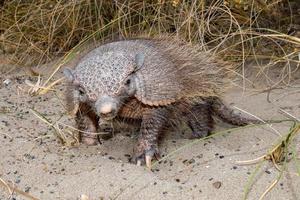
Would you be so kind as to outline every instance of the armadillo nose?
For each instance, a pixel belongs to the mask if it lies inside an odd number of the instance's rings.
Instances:
[[[104,119],[109,120],[115,117],[116,113],[116,106],[112,105],[114,104],[108,103],[106,104],[104,104],[100,107],[98,112],[100,116],[100,118]]]
[[[104,96],[96,102],[96,110],[100,118],[107,120],[109,120],[115,117],[117,112],[117,104],[114,99],[108,96]]]
[[[100,113],[103,114],[108,114],[112,112],[113,108],[112,104],[107,104],[109,103],[102,105],[99,110]]]

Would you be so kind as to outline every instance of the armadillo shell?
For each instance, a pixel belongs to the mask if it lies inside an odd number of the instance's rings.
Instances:
[[[150,105],[158,106],[162,105],[166,105],[175,102],[180,97],[181,93],[184,89],[182,83],[178,81],[180,80],[178,74],[175,64],[168,59],[169,55],[161,49],[160,44],[154,41],[146,40],[143,45],[146,45],[146,51],[141,49],[142,53],[145,54],[145,58],[143,66],[136,72],[137,80],[137,87],[136,97],[145,104]]]
[[[86,82],[90,89],[97,93],[101,93],[104,87],[114,95],[118,95],[118,85],[130,75],[135,68],[134,64],[135,56],[140,53],[144,55],[144,60],[143,64],[138,70],[134,72],[137,78],[136,83],[136,92],[135,97],[140,101],[145,104],[153,106],[161,106],[173,103],[182,98],[198,96],[217,96],[222,93],[228,84],[230,75],[232,74],[231,66],[223,62],[219,61],[209,52],[203,51],[201,47],[197,45],[192,45],[169,37],[158,39],[144,39],[146,38],[117,41],[105,44],[90,52],[77,66],[76,71],[82,82]],[[109,82],[109,86],[102,79]],[[116,66],[115,70],[112,66]]]
[[[144,65],[136,74],[138,78],[138,83],[136,97],[145,104],[157,106],[166,105],[174,102],[182,98],[198,96],[218,96],[223,93],[229,82],[232,73],[231,66],[224,62],[218,60],[209,52],[202,51],[200,47],[196,45],[187,44],[183,42],[170,38],[162,38],[164,39],[148,40],[144,40],[142,46],[140,41],[136,41],[141,47],[145,45],[149,48],[141,53],[146,53],[145,58]]]

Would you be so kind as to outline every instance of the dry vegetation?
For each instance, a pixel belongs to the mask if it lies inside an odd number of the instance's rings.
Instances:
[[[137,0],[131,1],[126,0],[110,1],[88,1],[84,0],[72,1],[55,1],[51,0],[37,1],[6,0],[0,7],[1,14],[0,18],[1,50],[5,53],[12,54],[13,61],[22,64],[32,65],[47,62],[58,56],[64,55],[75,46],[86,39],[97,41],[114,37],[129,37],[136,34],[157,35],[168,33],[173,33],[189,41],[202,44],[204,48],[212,49],[219,53],[226,59],[242,64],[248,59],[257,61],[264,60],[268,69],[278,63],[282,63],[284,74],[289,74],[293,71],[291,64],[298,64],[299,60],[298,56],[300,43],[299,35],[300,7],[296,0],[242,0],[238,1],[232,0],[198,0],[192,1],[172,0],[141,1]],[[29,54],[32,59],[27,59]]]

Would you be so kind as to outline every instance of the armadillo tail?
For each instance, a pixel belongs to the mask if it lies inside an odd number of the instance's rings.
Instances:
[[[212,109],[215,115],[221,119],[225,122],[230,124],[240,126],[244,126],[250,124],[259,124],[264,123],[259,120],[245,117],[240,114],[235,112],[235,110],[224,104],[221,99],[217,97],[213,97],[212,101],[211,102]]]

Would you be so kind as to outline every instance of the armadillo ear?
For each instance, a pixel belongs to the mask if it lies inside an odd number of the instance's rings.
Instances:
[[[73,71],[69,68],[65,68],[63,71],[64,76],[70,81],[72,81],[70,82],[74,81],[75,77],[74,79]]]
[[[139,70],[142,66],[143,66],[145,57],[144,54],[140,53],[138,53],[137,55],[136,53],[135,59],[136,67],[135,71]]]

